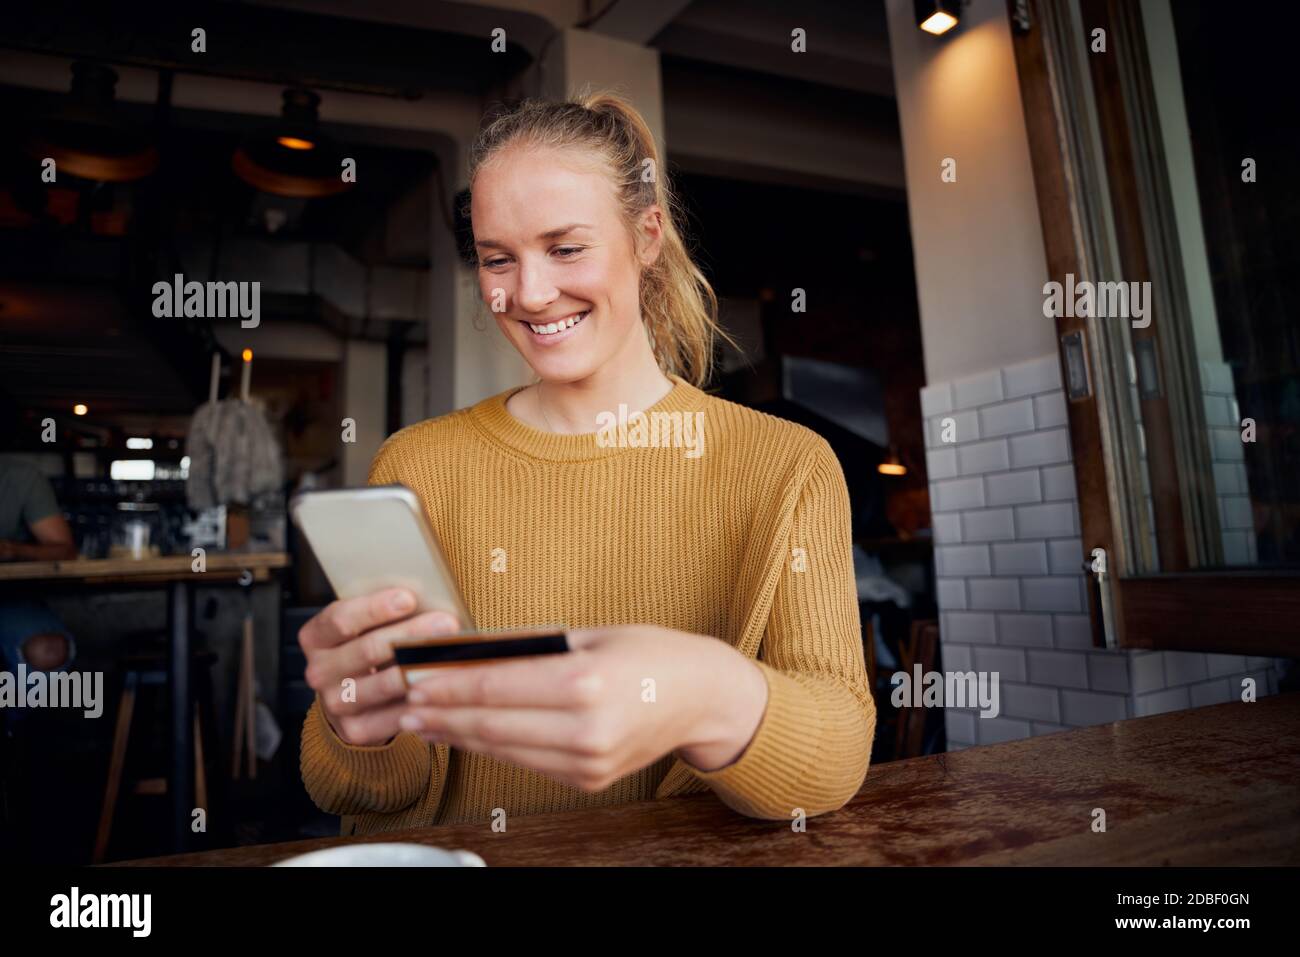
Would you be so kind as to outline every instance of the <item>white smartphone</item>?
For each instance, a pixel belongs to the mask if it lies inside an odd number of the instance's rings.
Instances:
[[[349,599],[396,586],[410,590],[416,596],[417,612],[445,610],[457,616],[462,632],[476,629],[440,545],[415,492],[399,484],[358,488],[304,492],[294,496],[290,503],[291,518],[307,540],[338,598]]]

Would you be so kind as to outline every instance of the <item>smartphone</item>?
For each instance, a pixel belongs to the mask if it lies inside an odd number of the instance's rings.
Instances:
[[[530,656],[565,653],[570,651],[565,631],[559,626],[486,632],[463,633],[419,639],[399,640],[392,645],[395,659],[409,685],[428,674],[439,670]]]
[[[476,628],[440,545],[416,493],[399,484],[303,492],[293,497],[289,506],[294,525],[304,534],[338,598],[347,599],[394,587],[406,588],[416,596],[416,612],[446,611],[456,615],[464,632]]]

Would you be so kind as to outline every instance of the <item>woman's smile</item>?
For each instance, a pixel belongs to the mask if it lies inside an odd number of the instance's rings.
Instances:
[[[577,329],[589,314],[591,310],[587,310],[545,322],[537,323],[524,320],[519,320],[530,332],[531,339],[540,345],[552,345],[571,337],[575,334]]]

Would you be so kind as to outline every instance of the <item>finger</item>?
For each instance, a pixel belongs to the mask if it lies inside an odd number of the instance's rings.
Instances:
[[[369,673],[371,668],[381,667],[393,661],[392,643],[399,639],[432,637],[443,634],[452,634],[460,629],[456,618],[447,612],[433,611],[369,631],[337,647],[317,652],[323,670],[335,677],[358,677]]]
[[[404,701],[409,686],[399,667],[389,666],[374,673],[356,677],[344,676],[317,690],[324,706],[331,714],[343,716],[358,714],[385,705]]]
[[[405,730],[437,735],[454,743],[469,740],[514,747],[522,746],[569,752],[590,753],[598,746],[584,731],[585,726],[581,717],[575,713],[552,709],[508,708],[433,708],[408,708],[398,724]]]
[[[404,705],[394,705],[383,708],[379,708],[360,714],[330,717],[330,722],[347,742],[384,742],[402,732],[398,722],[405,710]]]
[[[415,609],[415,596],[406,589],[393,588],[350,599],[336,600],[308,622],[299,632],[299,640],[306,652],[335,647],[348,641],[365,632],[411,614]]]
[[[412,703],[446,707],[453,706],[571,708],[592,704],[602,691],[602,679],[592,671],[590,656],[571,654],[537,656],[489,664],[451,668],[423,677],[413,685],[408,698]]]

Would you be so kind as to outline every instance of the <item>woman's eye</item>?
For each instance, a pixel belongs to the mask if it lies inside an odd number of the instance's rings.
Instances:
[[[571,246],[569,247],[559,247],[554,251],[563,258],[568,258],[582,251],[583,247]]]
[[[493,268],[504,264],[506,260],[502,258],[492,259],[483,261],[482,265],[487,268]]]

